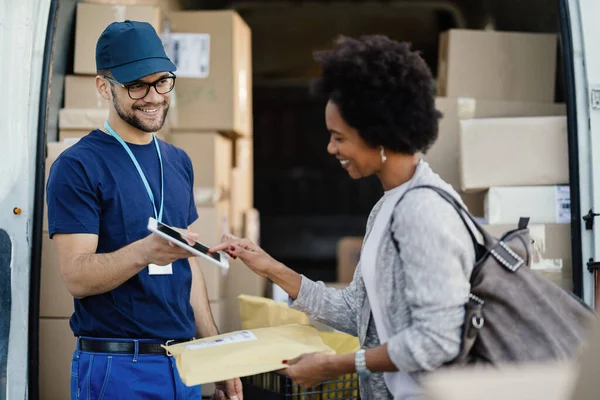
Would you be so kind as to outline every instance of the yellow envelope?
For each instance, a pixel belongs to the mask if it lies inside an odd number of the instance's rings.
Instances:
[[[245,330],[197,340],[164,347],[175,358],[177,367],[183,382],[189,386],[222,381],[229,379],[254,375],[286,368],[282,361],[288,359],[294,358],[306,353],[319,352],[335,355],[335,351],[324,343],[315,327],[309,325],[293,324],[282,326]]]
[[[238,302],[243,329],[252,329],[285,325],[296,324],[302,324],[306,325],[310,324],[309,319],[305,313],[296,310],[290,309],[286,303],[281,303],[267,298],[242,294],[238,296]]]

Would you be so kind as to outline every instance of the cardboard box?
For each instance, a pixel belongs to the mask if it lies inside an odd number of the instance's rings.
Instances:
[[[186,132],[184,133],[171,133],[168,138],[169,142],[185,151],[191,159],[194,172],[194,181],[196,205],[211,205],[231,197],[232,144],[231,140],[215,132]]]
[[[179,11],[183,9],[183,0],[83,0],[87,3],[96,4],[110,5],[143,6],[155,6],[159,7],[163,13],[167,13],[174,11]]]
[[[224,233],[230,233],[229,206],[228,201],[223,201],[213,206],[203,206],[197,207],[198,219],[191,226],[191,230],[198,234],[199,236],[198,240],[206,245],[211,246],[220,242]]]
[[[254,198],[253,147],[253,142],[252,138],[236,138],[233,143],[233,148],[234,152],[233,157],[232,181],[231,202],[232,207],[231,212],[233,232],[240,234],[243,230],[243,220],[244,214],[250,211],[254,204]]]
[[[50,170],[50,168],[62,152],[72,146],[73,142],[47,142],[47,154],[45,162],[45,181],[47,182]]]
[[[253,208],[244,213],[242,232],[242,236],[247,238],[251,240],[255,243],[260,245],[260,215],[258,210]]]
[[[436,108],[444,115],[440,121],[438,138],[434,144],[422,158],[429,163],[433,170],[454,187],[459,193],[472,214],[478,216],[483,216],[484,193],[465,193],[461,191],[459,168],[459,136],[461,119],[510,117],[533,116],[548,116],[565,115],[566,109],[565,104],[526,102],[516,102],[485,100],[478,100],[471,98],[451,98],[437,97],[436,102]]]
[[[571,233],[571,224],[530,224],[529,228],[532,241],[532,268],[566,290],[572,290],[573,286]],[[506,232],[517,228],[517,222],[509,224],[492,224],[483,226],[492,236],[499,238]]]
[[[80,139],[87,135],[92,131],[90,130],[59,130],[59,136],[58,138],[60,142],[69,142],[72,140],[76,139]]]
[[[505,400],[509,399],[530,400],[586,400],[595,398],[596,388],[589,387],[584,396],[572,397],[573,390],[577,387],[577,369],[575,365],[564,362],[560,363],[535,364],[508,365],[489,367],[442,368],[423,377],[422,384],[425,398],[429,400],[480,400],[484,398],[488,400]]]
[[[59,110],[59,141],[63,141],[70,138],[80,138],[92,131],[98,129],[104,130],[104,123],[109,119],[109,110],[98,108],[63,108]],[[160,139],[164,140],[168,135],[170,129],[167,118],[163,126],[160,131],[156,132],[156,136]]]
[[[563,265],[570,265],[572,261],[571,234],[571,224],[530,224],[529,227],[531,237],[534,242],[533,245],[534,256],[532,261],[533,265],[544,261],[545,260],[562,260]],[[517,228],[517,223],[511,224],[504,224],[484,225],[484,228],[494,236],[499,238],[504,233],[510,230]]]
[[[445,101],[456,104],[456,111],[459,119],[490,118],[523,117],[552,116],[566,116],[566,105],[563,103],[520,101],[488,100],[462,97],[456,98],[438,97],[436,100],[436,106]]]
[[[114,22],[129,20],[147,22],[151,24],[157,32],[161,32],[161,15],[160,8],[153,6],[136,6],[92,4],[79,2],[77,5],[77,11],[75,33],[75,51],[74,70],[75,74],[96,75],[95,51],[97,42],[100,36],[107,26]]]
[[[109,101],[105,100],[98,92],[96,86],[96,76],[68,75],[65,78],[64,108],[71,108],[93,109],[97,108],[102,109],[109,109]]]
[[[76,340],[72,331],[69,325],[69,319],[65,318],[57,319],[51,319],[41,318],[39,332],[39,386],[40,400],[70,399],[71,362],[76,346]]]
[[[523,117],[521,118],[505,118],[460,120],[461,127],[459,144],[460,152],[460,166],[461,186],[464,191],[484,190],[494,186],[535,186],[568,184],[569,179],[566,117]]]
[[[485,203],[485,214],[488,224],[503,224],[516,223],[520,217],[530,217],[530,223],[571,223],[570,204],[570,191],[569,186],[544,186],[496,187],[490,188],[486,194]]]
[[[227,288],[228,298],[236,298],[241,294],[245,294],[255,296],[264,296],[265,294],[267,281],[252,271],[240,260],[237,259],[235,260],[230,260],[230,270],[227,276]]]
[[[196,207],[199,217],[191,226],[191,230],[199,235],[198,240],[208,246],[212,246],[220,242],[223,234],[230,231],[228,212],[229,208],[229,204],[225,201],[211,207]],[[201,270],[205,280],[207,290],[207,294],[210,301],[216,301],[226,298],[226,277],[228,272],[202,257],[195,257],[196,262]]]
[[[461,190],[459,168],[459,150],[460,120],[491,118],[526,117],[551,116],[562,116],[566,114],[565,104],[549,103],[515,102],[479,100],[468,98],[449,98],[437,97],[436,102],[436,108],[444,115],[439,124],[439,133],[438,138],[434,144],[422,158],[430,164],[430,167],[457,190]]]
[[[164,0],[85,0],[86,3],[94,4],[107,5],[137,6],[160,6],[160,3]]]
[[[63,108],[59,110],[59,129],[62,131],[90,131],[96,129],[103,129],[104,122],[108,120],[109,114],[108,108],[104,109],[100,109],[94,108],[90,109],[76,108]]]
[[[363,241],[363,237],[344,237],[338,242],[337,249],[337,281],[341,283],[347,283],[352,281],[356,268],[360,259]]]
[[[438,71],[438,95],[446,97],[467,97],[480,99],[520,101],[554,102],[557,56],[557,34],[502,32],[452,29],[441,34],[440,39]]]
[[[169,25],[170,31],[163,39],[169,55],[178,68],[176,73],[178,77],[172,98],[173,126],[174,130],[205,130],[225,132],[248,136],[252,135],[252,81],[251,32],[248,26],[236,12],[229,10],[221,11],[196,11],[174,12],[169,15]]]
[[[68,290],[62,278],[59,264],[58,255],[54,245],[46,232],[44,231],[42,241],[41,279],[40,290],[40,317],[59,318],[70,318],[74,311],[74,301],[73,297]]]

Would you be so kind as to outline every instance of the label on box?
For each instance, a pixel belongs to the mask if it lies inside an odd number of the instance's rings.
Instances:
[[[210,341],[191,344],[185,347],[191,350],[197,350],[203,348],[219,346],[229,344],[245,342],[250,341],[257,340],[255,334],[249,331],[241,331],[234,334],[226,336]]]
[[[209,76],[210,56],[210,35],[199,33],[173,33],[171,32],[166,35],[165,46],[166,52],[177,68],[176,76],[180,77],[189,78],[205,78]]]
[[[570,193],[570,189],[568,185],[561,185],[556,187],[556,207],[557,213],[556,218],[556,222],[560,224],[563,223],[571,223]]]

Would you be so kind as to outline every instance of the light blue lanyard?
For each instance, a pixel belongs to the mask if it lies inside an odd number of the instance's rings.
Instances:
[[[162,220],[164,199],[164,173],[161,153],[157,138],[153,132],[152,136],[158,155],[161,173],[161,183],[160,192],[161,196],[160,209],[157,213],[157,211],[153,193],[143,171],[142,170],[135,156],[132,152],[127,144],[123,140],[110,126],[107,121],[103,124],[110,134],[121,144],[128,154],[137,169],[141,179],[146,189],[153,206],[155,218],[160,222]]]

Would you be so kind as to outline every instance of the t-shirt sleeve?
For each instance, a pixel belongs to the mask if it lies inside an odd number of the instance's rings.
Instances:
[[[190,200],[188,224],[187,225],[188,227],[194,223],[199,217],[195,203],[194,194],[194,173],[192,163],[188,155],[184,153],[186,168],[188,173],[189,181],[189,186]]]
[[[48,222],[49,236],[51,237],[56,233],[76,234],[80,233],[87,234],[99,234],[99,223],[101,210],[99,200],[96,195],[96,191],[91,183],[81,162],[67,157],[59,157],[53,164],[50,171],[46,189],[48,213]]]

